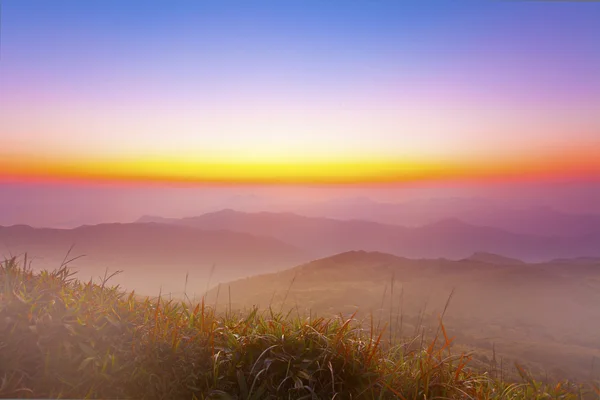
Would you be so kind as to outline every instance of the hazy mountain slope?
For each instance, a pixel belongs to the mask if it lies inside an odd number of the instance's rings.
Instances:
[[[475,225],[496,227],[516,233],[540,235],[576,236],[600,233],[600,215],[590,214],[572,214],[559,211],[549,207],[513,208],[497,204],[489,200],[477,198],[447,198],[415,200],[402,203],[385,203],[373,201],[367,198],[357,199],[342,199],[312,204],[296,208],[294,211],[302,215],[317,217],[327,217],[347,220],[352,219],[360,219],[383,223],[411,226],[418,226],[430,224],[441,220],[454,218]]]
[[[229,210],[224,210],[219,212],[206,214],[197,217],[174,219],[144,217],[139,221],[150,221],[189,226],[205,229],[223,229],[273,237],[307,250],[316,255],[325,256],[346,251],[357,250],[377,251],[415,258],[435,258],[439,257],[456,258],[465,258],[475,252],[487,252],[530,261],[538,261],[556,258],[567,258],[581,256],[600,256],[600,234],[574,238],[540,236],[516,234],[496,228],[475,226],[454,219],[441,221],[427,226],[411,228],[368,221],[356,220],[345,221],[326,218],[318,218],[306,217],[291,213],[246,213]]]
[[[72,264],[75,269],[81,271],[81,278],[101,275],[107,267],[112,271],[122,269],[125,273],[116,279],[128,288],[156,295],[162,285],[163,291],[182,291],[185,283],[185,273],[190,272],[188,286],[191,292],[201,292],[205,287],[211,268],[215,265],[213,282],[237,278],[288,267],[312,259],[309,254],[293,246],[272,238],[258,237],[243,233],[222,230],[206,231],[186,227],[160,224],[103,224],[72,229],[40,229],[23,226],[0,227],[0,255],[17,255],[26,252],[34,259],[33,267],[55,268],[59,265],[71,245],[75,245],[71,256],[86,255]]]
[[[458,343],[489,351],[493,342],[499,355],[547,365],[550,373],[554,365],[575,374],[585,373],[593,355],[600,356],[600,309],[596,306],[600,301],[600,263],[589,265],[555,263],[533,264],[499,264],[472,259],[458,261],[442,260],[413,260],[382,253],[348,252],[309,263],[281,272],[231,282],[222,287],[217,301],[215,289],[210,292],[208,301],[224,305],[228,303],[227,293],[231,290],[232,308],[256,305],[261,307],[296,308],[300,312],[323,314],[358,311],[361,318],[373,313],[377,322],[381,316],[383,324],[391,322],[393,329],[399,329],[399,314],[402,309],[402,333],[409,336],[421,330],[421,326],[434,327],[450,293],[455,290],[446,319],[450,335],[456,335]],[[425,308],[425,322],[419,323],[419,314]],[[393,302],[391,300],[391,282],[394,276]]]

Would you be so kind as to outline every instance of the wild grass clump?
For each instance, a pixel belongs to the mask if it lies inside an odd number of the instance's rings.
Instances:
[[[36,273],[13,258],[0,265],[0,397],[43,398],[228,399],[562,399],[597,398],[598,388],[584,388],[567,382],[557,385],[544,385],[531,379],[523,370],[523,383],[505,383],[473,371],[468,367],[469,356],[451,354],[450,343],[442,324],[437,338],[423,349],[411,352],[403,342],[392,346],[382,344],[383,330],[364,329],[352,318],[295,318],[269,310],[217,315],[202,302],[196,305],[161,299],[143,301],[114,287],[75,280],[65,265],[54,272],[45,271]]]

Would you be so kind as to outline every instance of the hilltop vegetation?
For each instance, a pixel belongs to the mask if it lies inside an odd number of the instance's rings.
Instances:
[[[600,260],[585,262],[579,260],[541,263],[527,263],[491,254],[478,253],[464,260],[430,259],[409,259],[383,253],[356,251],[334,255],[279,272],[260,275],[223,284],[207,293],[208,303],[240,310],[255,306],[266,308],[298,307],[300,314],[317,313],[324,316],[358,313],[360,319],[374,313],[378,321],[381,317],[392,328],[385,336],[386,342],[391,334],[403,336],[425,332],[429,339],[437,329],[439,316],[450,293],[455,293],[445,318],[450,335],[456,337],[456,344],[474,350],[482,360],[495,358],[499,363],[510,366],[515,361],[525,364],[539,378],[589,379],[591,373],[597,373],[593,366],[600,357],[600,271]]]
[[[267,310],[217,315],[203,302],[197,305],[158,299],[138,300],[135,295],[107,285],[107,280],[98,283],[77,281],[65,265],[56,271],[35,273],[26,265],[20,266],[15,258],[3,262],[0,268],[0,397],[50,398],[273,399],[285,398],[294,399],[432,399],[436,398],[471,399],[561,399],[594,398],[597,386],[579,387],[569,383],[543,385],[533,380],[522,370],[522,383],[503,382],[475,372],[468,366],[469,356],[452,353],[450,341],[442,324],[435,340],[411,352],[403,342],[386,347],[372,325],[364,331],[355,319],[293,317]]]

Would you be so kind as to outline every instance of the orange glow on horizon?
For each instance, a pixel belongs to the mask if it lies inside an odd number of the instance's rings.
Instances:
[[[566,178],[571,179],[600,178],[600,161],[592,155],[599,154],[594,147],[582,150],[560,151],[545,155],[515,156],[495,159],[480,157],[460,160],[378,159],[319,159],[309,160],[223,161],[211,160],[205,161],[152,157],[125,159],[84,159],[66,158],[58,159],[28,156],[14,157],[4,157],[0,162],[0,179],[18,181],[72,181],[95,182],[107,181],[128,183],[229,184],[371,184],[410,183],[437,181],[492,181]]]

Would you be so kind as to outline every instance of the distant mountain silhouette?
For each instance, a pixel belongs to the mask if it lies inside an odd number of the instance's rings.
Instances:
[[[422,226],[446,219],[457,219],[473,225],[496,227],[516,233],[539,235],[577,236],[600,233],[600,215],[592,214],[572,214],[558,211],[550,207],[542,206],[519,209],[502,206],[489,200],[478,198],[446,198],[417,200],[401,203],[386,203],[378,202],[364,198],[338,199],[299,207],[295,210],[298,214],[315,217],[328,217],[346,220],[357,219],[407,226]]]
[[[59,266],[70,246],[75,245],[71,256],[86,255],[71,265],[81,272],[82,279],[102,275],[106,267],[112,271],[122,269],[127,280],[122,282],[129,289],[137,289],[149,294],[157,294],[161,286],[166,290],[176,281],[176,290],[183,290],[185,275],[188,271],[193,280],[189,287],[194,284],[204,289],[213,263],[215,267],[212,282],[228,280],[289,267],[312,258],[307,252],[273,238],[254,236],[250,234],[220,230],[205,231],[182,226],[149,223],[145,224],[105,224],[81,227],[73,229],[43,229],[20,225],[0,228],[0,256],[20,255],[26,252],[33,258],[33,267],[53,269]]]
[[[197,217],[174,219],[147,216],[142,218],[141,222],[153,221],[159,223],[181,225],[205,229],[223,229],[276,238],[308,251],[318,256],[324,256],[354,250],[378,251],[413,258],[433,258],[442,257],[458,259],[468,257],[476,252],[486,252],[529,261],[540,261],[558,258],[600,256],[600,234],[571,237],[552,237],[518,234],[495,228],[468,224],[456,219],[447,219],[419,227],[406,227],[361,220],[339,220],[328,218],[306,217],[291,213],[245,213],[227,209],[218,212],[205,214]]]
[[[465,259],[465,261],[473,261],[493,264],[502,265],[514,265],[525,264],[523,261],[494,254],[481,252],[476,252],[471,256]]]
[[[561,259],[555,259],[550,261],[551,263],[568,264],[575,264],[592,265],[596,265],[600,266],[600,257],[575,257],[577,258]]]

